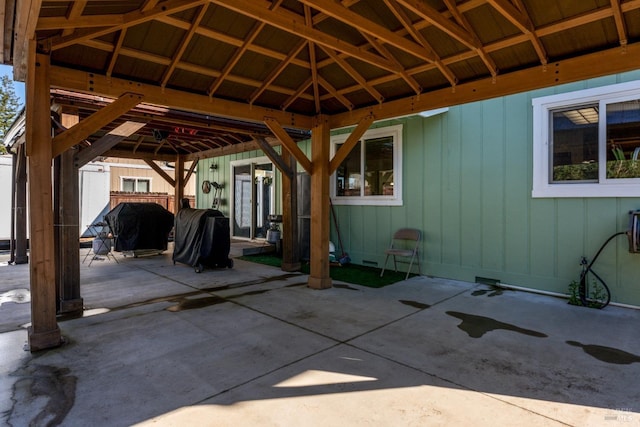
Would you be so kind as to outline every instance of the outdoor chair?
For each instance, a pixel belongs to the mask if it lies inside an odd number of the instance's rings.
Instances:
[[[406,228],[402,228],[395,232],[392,238],[390,246],[385,252],[386,256],[384,265],[380,275],[382,278],[386,267],[389,256],[393,256],[395,270],[397,273],[397,257],[407,258],[411,258],[405,279],[408,279],[414,260],[415,260],[418,267],[419,274],[421,274],[420,265],[420,259],[418,255],[418,250],[421,237],[421,231],[416,229]]]

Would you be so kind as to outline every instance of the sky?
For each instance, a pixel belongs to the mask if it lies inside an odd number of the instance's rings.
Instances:
[[[16,94],[20,100],[21,105],[25,105],[25,94],[24,83],[20,82],[14,82],[14,89]],[[4,65],[0,65],[0,76],[8,75],[11,80],[13,80],[13,67]]]

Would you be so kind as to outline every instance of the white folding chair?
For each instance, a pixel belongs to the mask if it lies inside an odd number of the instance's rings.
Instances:
[[[421,274],[420,263],[420,259],[418,255],[418,250],[421,237],[421,231],[416,229],[408,228],[402,228],[395,232],[392,238],[390,246],[385,252],[386,256],[384,265],[380,275],[382,278],[386,267],[389,256],[393,256],[395,270],[397,273],[397,262],[396,257],[400,257],[411,258],[405,279],[408,279],[414,260],[415,260],[418,267],[419,274]]]

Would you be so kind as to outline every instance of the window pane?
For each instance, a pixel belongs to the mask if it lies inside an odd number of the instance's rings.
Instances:
[[[149,180],[138,180],[137,183],[137,192],[141,192],[148,193],[150,190],[150,184]]]
[[[365,147],[365,196],[373,196],[388,195],[393,196],[394,192],[393,149],[393,137],[384,137],[382,138],[372,139],[366,140]]]
[[[135,181],[134,179],[130,179],[124,178],[122,181],[122,191],[127,192],[134,192],[135,190]]]
[[[606,125],[607,133],[607,178],[636,178],[640,177],[640,100],[633,100],[624,102],[608,104],[606,112],[607,120]]]
[[[593,104],[567,110],[552,112],[552,143],[553,147],[552,156],[552,163],[553,167],[551,181],[555,182],[572,181],[597,181],[598,177],[598,104]]]
[[[361,196],[361,144],[359,141],[346,158],[337,169],[336,174],[336,196]],[[343,145],[339,144],[335,146],[339,149]]]

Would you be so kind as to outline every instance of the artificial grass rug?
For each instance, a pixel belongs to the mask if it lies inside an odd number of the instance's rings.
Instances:
[[[334,280],[375,288],[383,287],[405,279],[406,272],[396,272],[392,269],[386,269],[383,278],[379,277],[381,269],[353,264],[333,266],[330,267],[330,277]],[[274,255],[259,255],[241,256],[239,259],[277,267],[281,267],[282,259]],[[299,271],[305,274],[309,274],[309,265],[305,262]],[[409,274],[410,278],[416,274]]]

